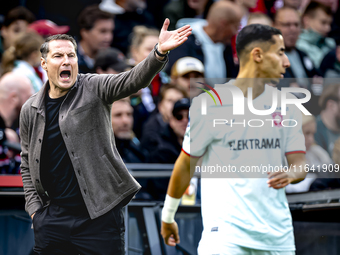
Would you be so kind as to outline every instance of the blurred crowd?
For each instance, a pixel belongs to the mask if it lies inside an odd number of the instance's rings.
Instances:
[[[165,18],[169,18],[171,31],[187,23],[192,26],[193,33],[185,43],[171,52],[166,68],[156,76],[148,87],[129,97],[115,102],[112,106],[112,127],[115,134],[117,148],[124,163],[174,163],[180,152],[187,124],[191,99],[202,92],[205,79],[235,78],[238,73],[238,61],[236,53],[235,41],[238,31],[248,24],[259,23],[275,27],[281,30],[291,66],[287,69],[283,80],[277,85],[278,89],[285,87],[298,87],[308,89],[311,93],[311,100],[304,106],[314,115],[304,117],[302,126],[306,140],[307,162],[310,166],[321,167],[340,166],[340,29],[338,0],[237,0],[231,1],[219,0],[89,0],[77,1],[76,5],[64,0],[53,2],[45,0],[37,1],[13,1],[0,11],[1,38],[0,45],[1,72],[0,83],[0,174],[20,174],[20,154],[18,130],[19,126],[18,117],[22,106],[29,96],[38,91],[47,80],[46,72],[40,66],[40,46],[47,36],[68,32],[76,38],[78,45],[77,53],[80,73],[116,74],[127,71],[145,59],[158,41],[159,31]],[[317,171],[311,171],[304,182],[286,189],[291,192],[298,192],[336,187],[340,186],[336,178],[323,179]],[[149,185],[153,189],[159,189],[153,186],[168,186],[165,184],[154,183]],[[154,199],[164,199],[156,196],[154,192],[149,192]]]

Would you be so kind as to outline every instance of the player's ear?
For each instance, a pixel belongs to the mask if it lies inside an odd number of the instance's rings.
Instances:
[[[263,50],[261,48],[257,47],[253,48],[253,49],[250,54],[251,55],[251,59],[256,63],[261,63],[263,59]]]

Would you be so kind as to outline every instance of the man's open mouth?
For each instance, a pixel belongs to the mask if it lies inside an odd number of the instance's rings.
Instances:
[[[71,75],[71,72],[69,71],[62,71],[60,74],[61,79],[65,81],[69,80]]]

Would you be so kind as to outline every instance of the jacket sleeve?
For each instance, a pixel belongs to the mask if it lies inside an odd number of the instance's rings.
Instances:
[[[25,209],[30,216],[42,207],[42,203],[34,186],[32,181],[29,166],[29,159],[28,155],[30,135],[29,134],[29,117],[28,106],[27,102],[22,108],[20,116],[20,127],[21,149],[22,149],[21,156],[21,172],[23,184],[26,203],[25,204]]]
[[[118,74],[92,74],[84,75],[83,85],[93,92],[106,103],[111,104],[115,101],[125,97],[129,96],[134,93],[143,88],[149,86],[152,80],[156,74],[160,72],[167,62],[167,57],[162,61],[157,59],[155,55],[155,51],[153,50],[148,56],[148,57],[136,66],[129,71]]]

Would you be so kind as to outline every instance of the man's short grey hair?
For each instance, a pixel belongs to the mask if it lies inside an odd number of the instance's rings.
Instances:
[[[58,34],[56,35],[50,36],[47,38],[46,38],[45,42],[41,45],[40,50],[41,53],[43,58],[46,60],[47,55],[49,51],[49,42],[55,40],[67,40],[71,42],[73,45],[76,52],[77,50],[77,44],[75,40],[72,36],[65,34]]]

